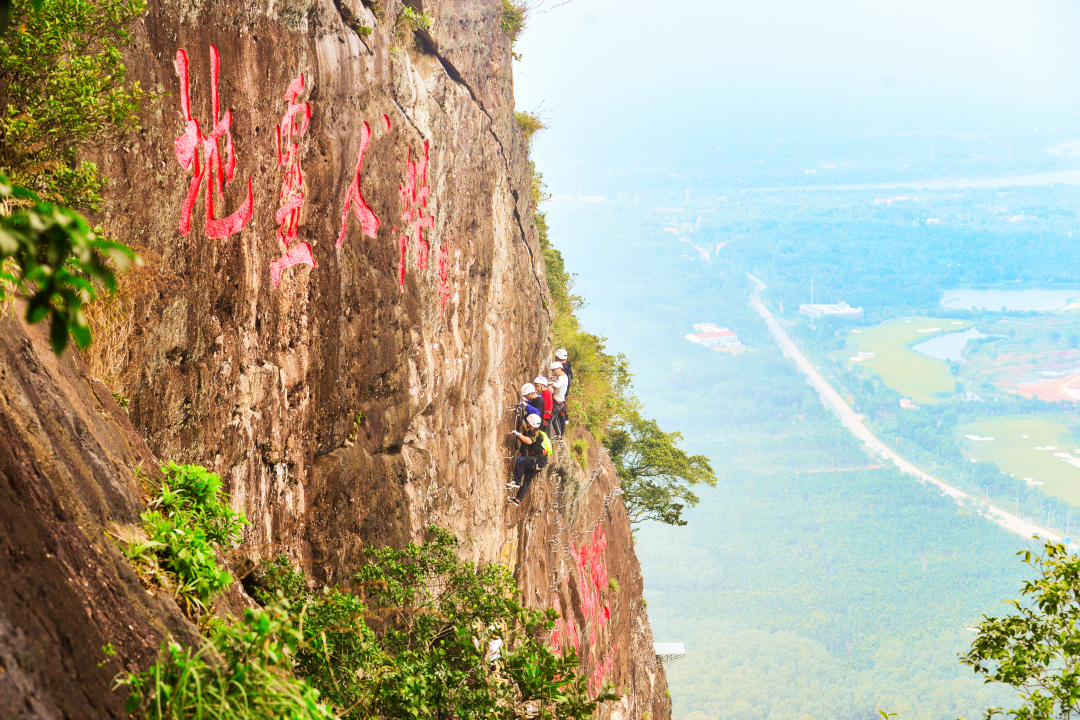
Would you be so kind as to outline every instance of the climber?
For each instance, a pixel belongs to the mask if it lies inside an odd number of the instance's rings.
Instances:
[[[501,637],[497,635],[488,642],[487,658],[490,669],[493,673],[496,669],[496,662],[501,659],[501,653],[504,643]],[[492,624],[488,629],[494,633],[498,631],[498,627]]]
[[[533,383],[527,383],[522,386],[521,392],[523,400],[519,405],[523,405],[528,407],[523,407],[524,415],[534,411],[542,417],[544,410],[544,401]]]
[[[555,351],[555,359],[560,362],[567,377],[567,396],[568,398],[573,379],[573,373],[571,364],[568,358],[568,354],[567,350],[561,348]]]
[[[565,374],[561,362],[553,362],[550,368],[553,373],[552,388],[553,403],[552,408],[552,433],[554,438],[561,440],[565,429],[565,417],[566,395],[568,384],[568,378]]]
[[[515,430],[513,432],[524,446],[522,449],[523,455],[516,460],[512,482],[507,484],[508,489],[517,489],[516,496],[509,500],[517,507],[525,496],[536,473],[543,470],[546,466],[551,450],[550,440],[545,432],[539,429],[541,422],[540,417],[531,413],[527,418],[528,430],[524,433]]]
[[[553,407],[553,399],[551,390],[549,388],[549,383],[547,378],[543,376],[539,376],[533,381],[536,386],[538,393],[543,402],[542,421],[540,429],[546,433],[548,432],[551,420]]]
[[[563,408],[561,425],[564,429],[568,421],[568,401],[573,380],[573,372],[571,364],[568,358],[568,352],[561,348],[555,351],[555,357],[562,365],[567,378],[566,403]]]

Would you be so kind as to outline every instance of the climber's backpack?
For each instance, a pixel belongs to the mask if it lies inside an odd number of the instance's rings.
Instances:
[[[542,442],[543,453],[546,457],[552,454],[552,448],[549,437],[546,433],[542,431],[538,431],[538,435],[539,435]]]

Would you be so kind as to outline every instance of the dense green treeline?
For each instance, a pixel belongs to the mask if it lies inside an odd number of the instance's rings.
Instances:
[[[835,471],[723,477],[714,497],[690,513],[690,526],[678,530],[649,525],[639,534],[638,553],[647,577],[664,579],[648,587],[651,620],[658,639],[687,643],[687,659],[669,669],[681,718],[700,711],[709,718],[871,717],[876,709],[902,710],[905,718],[951,718],[976,715],[985,707],[1006,702],[1009,695],[999,688],[985,686],[955,660],[972,638],[965,630],[1018,588],[1020,570],[1010,557],[1024,542],[895,469]],[[762,697],[774,697],[774,702],[753,702]]]

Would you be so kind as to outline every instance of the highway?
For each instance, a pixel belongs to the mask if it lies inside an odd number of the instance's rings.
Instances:
[[[750,295],[751,306],[764,318],[771,332],[786,356],[793,358],[801,372],[805,373],[819,393],[824,404],[835,412],[845,426],[874,453],[892,461],[903,471],[935,485],[945,494],[957,500],[966,499],[985,514],[1004,528],[1028,538],[1036,534],[1041,538],[1055,542],[1062,542],[1063,538],[1036,525],[983,501],[937,479],[906,461],[886,445],[865,426],[862,416],[854,412],[842,398],[811,364],[760,300],[760,293],[767,287],[756,276],[746,273],[756,289]]]

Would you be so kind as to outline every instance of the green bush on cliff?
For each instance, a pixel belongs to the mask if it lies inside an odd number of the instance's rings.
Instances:
[[[245,610],[243,618],[213,621],[207,642],[197,648],[187,647],[171,639],[162,644],[161,660],[142,673],[129,673],[118,678],[117,687],[128,688],[127,711],[150,720],[269,720],[274,717],[295,720],[332,720],[335,716],[320,703],[317,691],[293,675],[291,659],[300,648],[304,635],[300,628],[302,617],[286,605]]]
[[[306,579],[283,558],[264,564],[256,579],[260,586],[255,595],[264,603],[286,602],[303,615],[303,637],[293,661],[296,673],[310,683],[342,718],[493,718],[541,717],[554,719],[589,718],[601,702],[618,698],[606,689],[591,697],[577,657],[572,651],[563,656],[552,652],[546,641],[557,617],[553,610],[533,611],[520,604],[520,593],[508,569],[498,565],[474,565],[457,559],[457,540],[445,530],[431,526],[427,543],[407,545],[403,550],[367,548],[367,563],[352,577],[352,593],[336,588],[308,589]],[[502,639],[500,657],[493,662],[489,648],[493,639]]]
[[[128,27],[144,12],[146,0],[15,0],[11,6],[11,26],[0,38],[0,170],[8,174],[15,183],[25,185],[48,200],[83,210],[97,210],[104,181],[93,163],[77,160],[80,151],[118,141],[122,134],[138,128],[138,107],[142,92],[137,82],[129,83],[121,52],[132,40]]]
[[[502,7],[501,28],[511,40],[511,44],[515,43],[523,31],[525,27],[528,11],[528,4],[522,0],[502,0]]]
[[[524,607],[510,571],[499,565],[474,565],[457,559],[457,540],[446,531],[432,526],[428,542],[398,550],[366,548],[366,564],[353,576],[350,588],[309,588],[309,581],[283,556],[263,564],[247,583],[261,607],[246,610],[242,619],[210,620],[205,643],[195,649],[167,639],[158,662],[144,672],[122,675],[116,685],[129,689],[128,710],[154,720],[189,718],[389,718],[414,720],[546,718],[550,720],[581,720],[592,717],[601,703],[618,698],[606,687],[593,696],[574,651],[559,656],[546,643],[557,616],[553,610],[535,611]],[[200,516],[206,536],[228,537],[229,516],[213,510]],[[490,652],[495,638],[502,641],[497,658]]]
[[[216,562],[218,551],[234,546],[241,538],[243,526],[248,524],[242,513],[234,511],[228,506],[228,498],[221,490],[221,478],[200,466],[175,464],[170,462],[160,486],[142,516],[142,529],[146,537],[128,543],[125,552],[146,579],[170,589],[188,615],[197,620],[212,603],[213,597],[232,583],[232,576]]]

